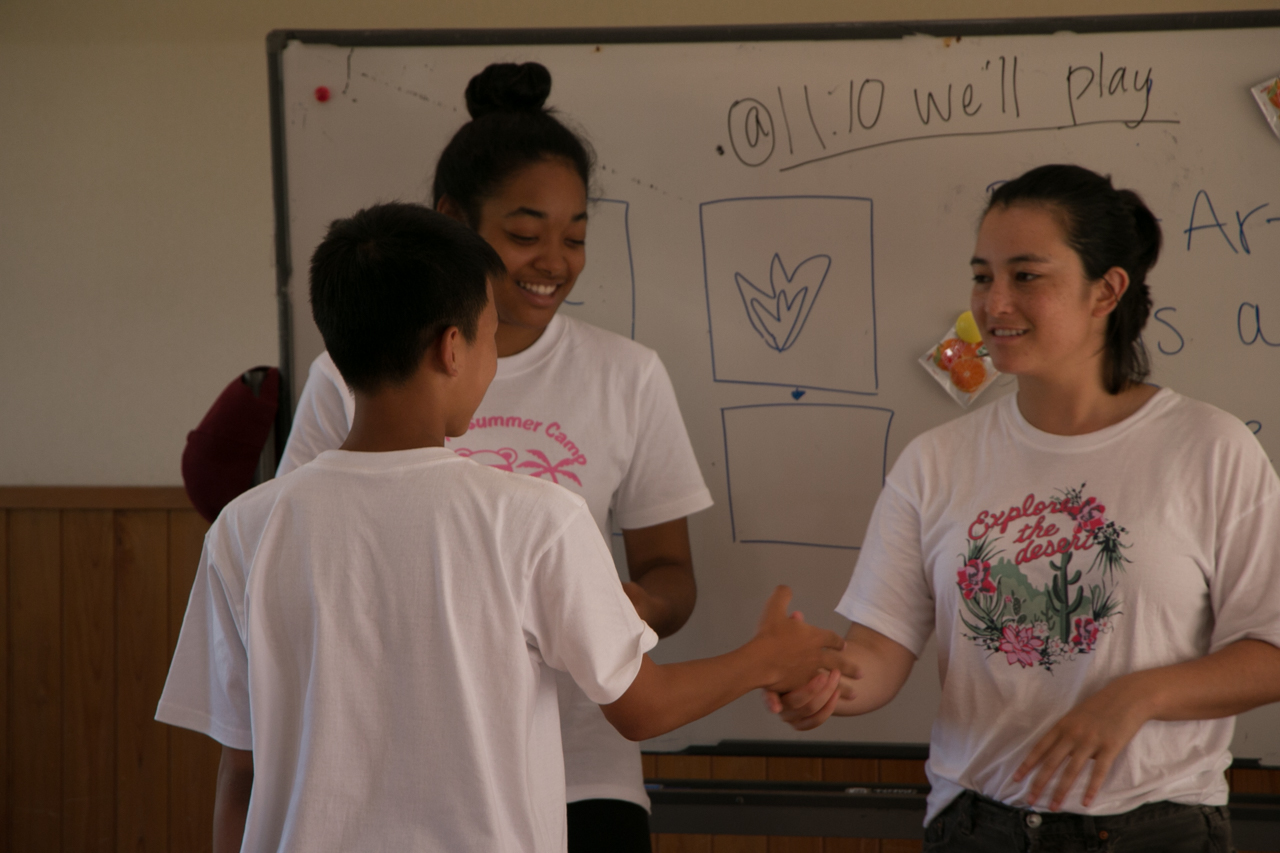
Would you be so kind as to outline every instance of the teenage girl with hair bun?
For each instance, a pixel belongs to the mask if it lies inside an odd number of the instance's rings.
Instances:
[[[1280,699],[1280,481],[1256,439],[1238,418],[1144,381],[1150,369],[1140,335],[1152,305],[1146,278],[1160,251],[1160,227],[1139,196],[1082,167],[1053,165],[1038,168],[994,190],[980,225],[973,259],[971,309],[998,370],[1018,376],[1018,392],[914,439],[896,462],[876,505],[852,579],[837,610],[851,620],[843,668],[769,703],[798,729],[811,729],[832,714],[859,715],[880,708],[897,694],[931,633],[937,631],[942,698],[931,736],[925,851],[1231,851],[1225,775],[1236,714]]]
[[[668,375],[655,352],[631,340],[557,313],[585,264],[592,151],[544,105],[552,84],[549,72],[537,63],[491,65],[469,82],[465,97],[472,120],[458,131],[440,156],[433,185],[434,207],[472,227],[496,249],[507,267],[508,279],[493,282],[498,315],[498,371],[467,433],[447,446],[484,464],[557,482],[584,497],[606,542],[614,523],[622,529],[630,580],[622,585],[640,615],[661,637],[675,633],[688,619],[696,599],[686,516],[712,505],[691,447]],[[638,745],[624,739],[567,676],[558,682],[568,805],[569,850],[649,851],[647,807]],[[279,473],[284,473],[341,444],[350,427],[355,404],[327,354],[320,355],[311,366]]]

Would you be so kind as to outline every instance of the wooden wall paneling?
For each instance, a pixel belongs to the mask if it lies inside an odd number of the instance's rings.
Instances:
[[[880,759],[879,764],[879,781],[883,783],[928,784],[928,779],[924,768],[925,762],[921,760],[902,760]]]
[[[199,853],[212,850],[213,805],[221,746],[205,735],[181,728],[169,727],[170,794],[169,831],[169,850]],[[166,670],[175,648],[209,524],[193,510],[169,511],[168,594],[168,642],[165,655]]]
[[[767,762],[767,779],[778,781],[822,781],[822,759],[807,757],[768,757]],[[768,853],[822,853],[823,838],[815,837],[789,837],[769,836]]]
[[[714,853],[713,842],[713,835],[685,835],[663,834],[657,836],[658,842],[654,853]]]
[[[711,779],[711,757],[699,755],[668,755],[660,754],[656,756],[656,768],[657,778],[684,779]]]
[[[1280,794],[1280,769],[1248,768],[1237,768],[1229,771],[1229,779],[1232,791],[1236,793],[1261,794]]]
[[[116,513],[114,562],[117,587],[117,772],[117,842],[120,853],[167,850],[168,840],[169,763],[168,758],[168,728],[152,719],[167,671],[169,641],[168,632],[168,513],[163,510],[130,510]]]
[[[879,762],[874,759],[824,758],[822,762],[822,780],[829,782],[866,783],[874,783],[879,781]]]
[[[8,843],[11,838],[9,814],[10,800],[9,796],[10,754],[9,746],[12,736],[9,726],[9,684],[10,678],[9,635],[12,628],[12,621],[9,609],[8,540],[8,511],[0,508],[0,616],[4,617],[0,628],[0,843]]]
[[[62,849],[86,853],[115,851],[116,841],[116,692],[115,649],[116,607],[113,571],[114,515],[110,510],[67,510],[62,512],[61,541],[63,657],[62,783],[63,793]]]
[[[920,760],[896,760],[882,759],[879,763],[879,774],[881,783],[929,784],[924,770],[924,762]],[[922,849],[922,840],[886,839],[880,842],[881,853],[919,853]]]
[[[9,790],[11,805],[8,849],[28,853],[61,851],[62,761],[62,686],[60,532],[60,514],[57,510],[11,511],[9,519],[9,611],[11,692]]]
[[[879,762],[874,759],[824,758],[822,762],[822,781],[833,782],[841,782],[853,784],[879,782]],[[843,838],[825,838],[823,846],[823,853],[881,853],[881,842],[875,839]]]
[[[669,755],[660,754],[655,756],[655,764],[656,778],[685,779],[711,779],[711,756]],[[713,853],[712,835],[689,835],[661,834],[654,836],[658,841],[654,847],[655,853]]]
[[[761,756],[713,756],[711,760],[711,779],[739,780],[768,780],[768,759]]]
[[[730,780],[763,780],[767,778],[767,759],[759,756],[711,756],[711,778]],[[768,853],[768,838],[761,836],[731,835],[714,835],[712,839],[712,853]]]
[[[823,853],[882,853],[882,841],[874,839],[852,838],[824,838],[823,843]]]

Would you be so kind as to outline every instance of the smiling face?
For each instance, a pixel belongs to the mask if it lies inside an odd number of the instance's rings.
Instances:
[[[1118,298],[1112,283],[1104,279],[1088,282],[1078,254],[1065,242],[1063,228],[1056,211],[1046,206],[1015,205],[991,207],[980,226],[972,265],[974,280],[970,306],[996,368],[1002,372],[1057,382],[1089,377],[1101,378],[1107,317]]]
[[[512,174],[495,195],[483,201],[476,230],[501,256],[510,276],[504,281],[494,283],[495,298],[502,329],[499,334],[501,349],[510,350],[501,343],[505,337],[523,343],[516,351],[528,346],[540,336],[574,285],[584,265],[587,218],[586,190],[580,177],[568,163],[559,159],[546,159],[529,165]]]

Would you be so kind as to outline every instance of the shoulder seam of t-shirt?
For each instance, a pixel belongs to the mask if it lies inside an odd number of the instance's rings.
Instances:
[[[1274,488],[1274,481],[1269,494],[1246,509],[1242,511],[1222,528],[1222,534],[1225,535],[1231,532],[1237,525],[1275,501],[1280,498],[1280,489]]]
[[[574,502],[573,512],[566,514],[561,526],[548,535],[542,546],[532,557],[531,564],[537,564],[557,541],[563,537],[576,520],[579,514],[586,513],[587,519],[591,524],[591,528],[598,530],[585,502],[579,498],[579,502]],[[566,489],[562,489],[566,494],[578,497]]]

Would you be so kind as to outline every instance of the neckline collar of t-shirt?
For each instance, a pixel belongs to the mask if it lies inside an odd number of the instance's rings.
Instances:
[[[1096,431],[1080,435],[1063,436],[1045,432],[1033,426],[1024,418],[1017,405],[1016,394],[1010,394],[1001,400],[1001,414],[1015,438],[1042,450],[1061,452],[1078,452],[1095,450],[1129,432],[1156,415],[1175,399],[1176,395],[1170,388],[1161,388],[1135,412],[1120,422]]]
[[[554,350],[564,335],[568,325],[568,320],[558,313],[553,317],[540,337],[529,348],[510,356],[499,358],[495,380],[507,379],[531,369],[543,362]]]
[[[462,460],[453,451],[445,447],[433,446],[386,452],[356,452],[338,449],[327,450],[318,455],[311,464],[320,463],[325,467],[357,472],[379,472],[416,465],[421,465],[450,460]]]

